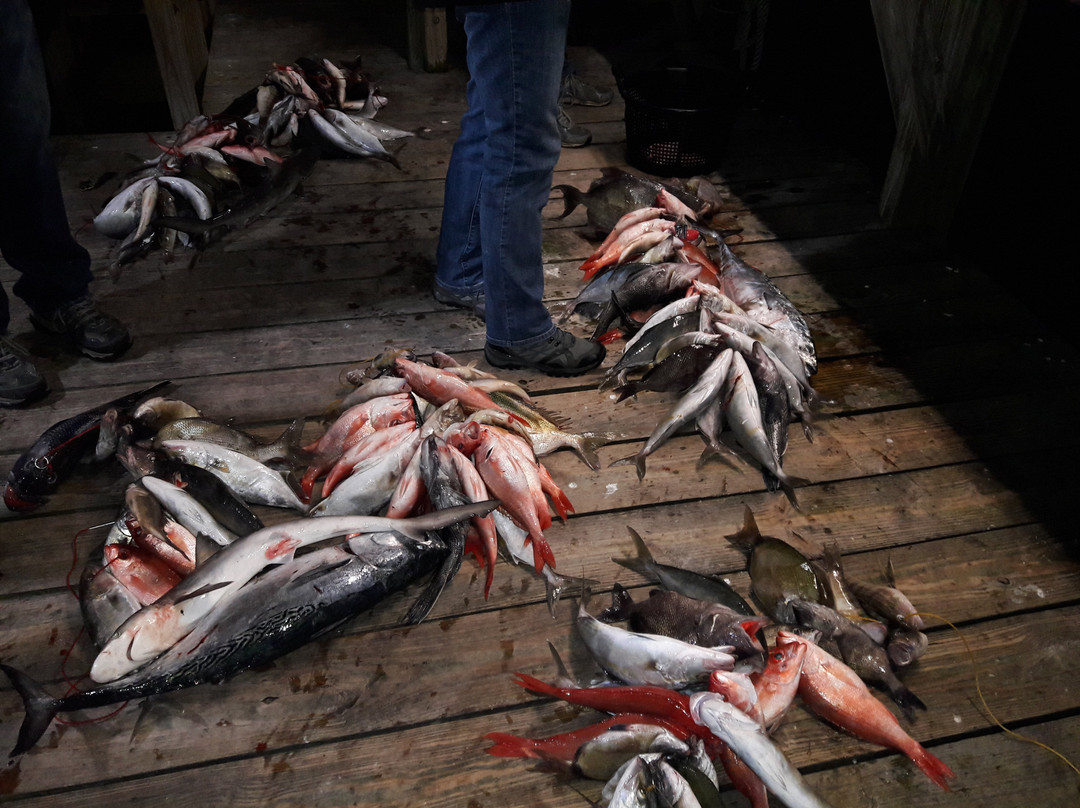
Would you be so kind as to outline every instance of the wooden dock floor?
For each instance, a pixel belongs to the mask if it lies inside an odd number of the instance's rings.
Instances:
[[[939,790],[904,757],[845,736],[796,705],[774,740],[833,806],[1066,806],[1080,803],[1080,776],[1055,755],[998,728],[978,695],[1004,726],[1080,762],[1080,555],[1069,501],[1075,493],[1077,359],[1070,349],[1042,338],[1038,318],[1018,310],[1009,292],[970,266],[952,263],[928,241],[886,229],[876,215],[877,189],[860,163],[764,104],[741,112],[726,158],[713,178],[725,195],[724,222],[743,231],[732,245],[746,261],[768,273],[809,319],[821,362],[813,384],[829,404],[812,445],[795,426],[784,468],[803,479],[796,511],[749,466],[695,468],[702,441],[693,433],[674,438],[651,459],[645,479],[610,462],[635,452],[673,400],[655,393],[619,403],[597,387],[601,372],[570,380],[510,374],[576,430],[615,430],[625,437],[600,451],[603,467],[595,473],[566,451],[544,461],[577,510],[547,533],[562,571],[595,579],[601,600],[617,582],[644,596],[648,582],[610,560],[631,552],[627,526],[641,533],[661,561],[724,576],[746,594],[745,558],[723,538],[737,529],[748,505],[767,534],[838,542],[848,571],[875,580],[891,559],[899,585],[928,617],[930,650],[902,679],[929,707],[908,730],[958,774],[951,794]],[[55,142],[73,228],[95,258],[97,298],[131,325],[135,346],[115,365],[74,359],[32,334],[22,302],[13,299],[12,334],[30,345],[53,390],[43,403],[0,413],[0,462],[7,469],[49,424],[161,379],[206,414],[269,436],[300,416],[317,435],[320,415],[343,392],[338,375],[391,346],[482,361],[483,324],[431,300],[429,290],[445,169],[463,106],[464,72],[411,73],[399,45],[405,33],[364,17],[363,3],[219,2],[205,102],[209,112],[256,85],[271,64],[314,53],[342,60],[359,52],[391,101],[380,117],[397,127],[426,130],[398,153],[403,168],[365,160],[322,160],[299,194],[264,219],[197,254],[142,258],[112,280],[104,272],[113,245],[89,225],[105,198],[78,185],[155,152],[144,133],[61,138]],[[589,717],[516,686],[513,672],[553,677],[549,640],[582,679],[595,672],[571,624],[574,600],[562,600],[552,620],[538,578],[500,561],[488,600],[476,565],[468,560],[424,624],[397,627],[409,599],[401,595],[263,669],[125,708],[106,721],[53,725],[36,749],[0,770],[0,801],[33,807],[172,804],[273,808],[289,806],[579,806],[599,797],[600,785],[484,754],[488,731],[542,736],[585,724]],[[56,693],[87,669],[93,653],[65,580],[101,536],[97,527],[114,519],[127,481],[118,463],[81,467],[42,508],[26,516],[0,512],[0,661],[28,672]],[[562,202],[552,200],[545,232],[547,295],[553,311],[578,292],[580,264],[596,244],[581,209],[557,221]],[[585,189],[605,166],[625,166],[623,107],[619,97],[610,107],[571,110],[594,134],[593,146],[563,152],[554,181]],[[0,750],[12,747],[23,712],[18,696],[5,681],[0,688]],[[611,82],[609,67],[594,49],[579,47],[572,54],[586,79]],[[0,263],[0,277],[9,296],[15,273]],[[748,804],[725,783],[724,805]]]

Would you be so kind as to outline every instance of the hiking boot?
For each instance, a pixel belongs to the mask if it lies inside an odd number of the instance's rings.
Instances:
[[[433,297],[438,302],[458,308],[467,309],[483,321],[485,317],[485,299],[482,286],[478,291],[460,290],[451,289],[436,282],[433,286]]]
[[[48,389],[47,384],[34,365],[20,348],[5,337],[0,336],[0,407],[14,407],[44,396]]]
[[[96,360],[103,361],[115,360],[131,346],[131,338],[127,329],[120,321],[98,310],[90,296],[86,295],[59,305],[50,312],[31,311],[30,320],[35,327],[42,331],[68,338],[82,354]]]
[[[576,148],[586,146],[591,142],[592,136],[589,130],[579,125],[574,124],[561,105],[557,114],[557,121],[562,147]]]
[[[613,98],[613,91],[607,90],[601,90],[581,80],[576,73],[570,72],[563,78],[560,90],[560,102],[588,106],[603,106],[609,104]]]
[[[550,376],[574,376],[583,374],[599,366],[605,357],[606,351],[605,346],[591,340],[579,338],[560,328],[546,341],[525,347],[507,348],[485,343],[485,360],[494,367],[511,369],[530,368]]]

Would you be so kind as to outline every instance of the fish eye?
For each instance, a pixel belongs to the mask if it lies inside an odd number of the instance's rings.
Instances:
[[[779,662],[783,661],[784,655],[782,651],[774,651],[773,656],[774,661]]]

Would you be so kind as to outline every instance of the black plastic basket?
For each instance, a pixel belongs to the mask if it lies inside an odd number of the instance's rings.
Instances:
[[[665,67],[651,69],[624,76],[619,82],[619,89],[625,101],[627,160],[630,165],[655,175],[684,177],[709,173],[719,165],[731,128],[735,106],[724,101],[724,88],[730,84],[723,73],[698,68]]]

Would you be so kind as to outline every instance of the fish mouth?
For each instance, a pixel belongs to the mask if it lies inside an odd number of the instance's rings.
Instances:
[[[21,493],[10,483],[6,487],[4,494],[4,502],[8,509],[17,512],[26,512],[34,510],[45,502],[47,498],[41,497],[37,497],[29,494]]]

